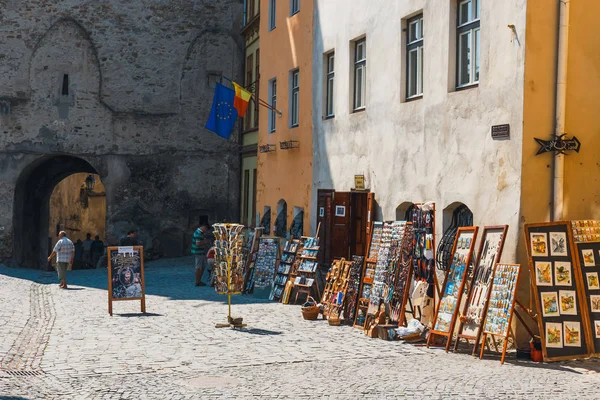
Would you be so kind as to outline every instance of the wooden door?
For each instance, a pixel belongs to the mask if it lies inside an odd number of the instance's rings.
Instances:
[[[331,263],[330,247],[331,239],[332,215],[333,214],[332,210],[334,190],[318,189],[317,226],[321,225],[319,231],[317,234],[320,240],[319,263],[323,265]]]
[[[343,257],[350,260],[350,238],[351,228],[350,224],[351,218],[351,192],[335,192],[334,194],[332,211],[333,213],[332,222],[331,243],[330,248],[331,250],[329,263],[333,259]]]
[[[350,256],[357,255],[361,256],[365,255],[367,238],[367,231],[370,227],[367,221],[368,215],[368,193],[364,192],[352,192],[351,195],[352,202],[351,207],[351,231],[349,232],[350,236]]]

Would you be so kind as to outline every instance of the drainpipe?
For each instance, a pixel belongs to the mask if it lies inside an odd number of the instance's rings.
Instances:
[[[559,0],[558,52],[557,57],[556,98],[556,108],[555,112],[556,118],[555,131],[555,135],[559,136],[565,133],[566,98],[567,84],[567,69],[569,34],[569,14],[570,0]],[[553,178],[553,208],[551,211],[551,221],[559,221],[563,220],[564,202],[564,171],[565,167],[564,160],[565,155],[554,153]]]

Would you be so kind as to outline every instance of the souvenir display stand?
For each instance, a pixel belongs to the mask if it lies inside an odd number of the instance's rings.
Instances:
[[[584,297],[588,300],[587,309],[590,327],[589,332],[589,348],[591,353],[596,357],[600,357],[600,246],[600,221],[571,221],[573,235],[575,242],[576,250],[581,278]]]
[[[144,251],[142,246],[124,246],[114,247],[112,246],[107,248],[108,264],[107,268],[108,272],[108,312],[111,317],[113,314],[113,301],[140,300],[141,313],[146,313],[145,292],[144,261]]]
[[[281,300],[282,304],[288,304],[294,289],[294,285],[295,279],[298,275],[298,270],[301,260],[300,256],[304,248],[304,244],[309,237],[302,237],[296,241],[298,241],[298,246],[296,251],[294,255],[294,260],[291,265],[291,269],[284,290]]]
[[[439,284],[435,270],[436,261],[435,256],[436,241],[435,232],[435,203],[429,202],[427,203],[415,203],[412,212],[410,216],[414,232],[412,261],[413,263],[413,273],[416,280],[423,280],[430,284],[434,285],[438,299],[441,295]]]
[[[406,223],[404,238],[398,249],[400,253],[398,256],[398,264],[393,291],[390,303],[390,320],[395,322],[401,326],[406,325],[406,308],[409,298],[410,283],[412,282],[414,249],[414,232],[412,223]],[[411,314],[415,314],[411,306]]]
[[[213,225],[215,238],[215,264],[214,268],[215,278],[215,289],[218,294],[226,294],[228,302],[228,323],[216,324],[216,328],[230,327],[237,328],[246,326],[241,317],[233,318],[231,314],[231,295],[242,294],[245,287],[246,265],[243,261],[243,237],[242,233],[244,226],[239,224],[219,223]]]
[[[483,335],[480,355],[480,359],[483,358],[487,337],[490,336],[497,352],[499,352],[496,342],[496,338],[502,338],[503,342],[503,347],[501,353],[501,364],[505,363],[504,362],[509,338],[512,336],[514,341],[517,341],[511,329],[512,319],[515,309],[516,293],[521,266],[517,264],[495,264],[492,274],[490,294],[485,315],[485,323],[483,327]]]
[[[573,254],[578,250],[574,247],[571,222],[562,222],[526,224],[524,228],[528,254],[531,282],[538,313],[538,323],[544,361],[558,361],[586,357],[590,355],[592,346],[588,338],[591,336],[587,303],[578,258]],[[586,254],[580,246],[585,266]],[[596,258],[592,252],[591,257]]]
[[[245,246],[245,251],[246,255],[245,259],[246,265],[246,275],[245,280],[244,293],[248,293],[252,289],[254,272],[254,268],[259,247],[259,240],[262,235],[264,231],[264,227],[257,227],[249,236]]]
[[[300,240],[290,240],[285,243],[275,278],[270,298],[271,300],[276,299],[281,301],[293,266],[296,258],[296,254],[300,245]]]
[[[354,327],[359,328],[364,328],[369,304],[369,299],[373,283],[379,250],[382,239],[383,226],[383,222],[375,221],[372,224],[370,236],[368,242],[368,247],[366,252],[367,256],[364,260],[363,272],[361,273],[362,278],[360,282],[360,286],[358,292],[358,299],[356,305],[355,317],[354,322]]]
[[[508,229],[508,225],[501,226],[484,226],[475,264],[467,281],[469,287],[466,291],[468,294],[467,300],[458,320],[458,332],[454,348],[456,352],[460,340],[465,340],[468,345],[472,339],[474,343],[472,355],[476,354],[481,332],[486,316],[486,312],[491,293],[491,288],[493,281],[493,273],[495,265],[500,262],[506,236]]]
[[[303,248],[299,258],[300,259],[294,280],[293,286],[296,292],[296,295],[294,303],[296,303],[299,294],[306,294],[307,296],[311,296],[315,290],[317,294],[316,298],[321,298],[320,289],[317,280],[318,258],[319,247],[318,242],[318,237],[314,238],[307,238],[304,242]]]
[[[254,266],[253,278],[250,284],[252,290],[258,289],[261,290],[272,287],[278,263],[279,255],[279,238],[275,237],[266,237],[264,236],[259,239],[258,249]]]
[[[446,351],[449,350],[453,335],[457,315],[465,285],[475,243],[477,237],[478,227],[460,227],[457,232],[452,250],[453,258],[445,276],[441,298],[437,306],[434,319],[434,327],[430,332],[428,337],[427,346],[429,347],[436,336],[447,337],[446,347]]]
[[[352,324],[354,323],[357,303],[361,282],[361,276],[364,263],[364,256],[352,256],[352,265],[350,271],[348,288],[346,295],[346,300],[344,310],[344,320]]]
[[[342,258],[342,259],[334,261],[326,277],[326,282],[321,300],[321,304],[323,305],[323,315],[328,319],[333,319],[338,320],[345,305],[347,291],[349,283],[351,269],[353,263]]]

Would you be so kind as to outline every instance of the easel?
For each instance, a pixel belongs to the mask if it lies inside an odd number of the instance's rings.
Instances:
[[[146,314],[145,293],[144,260],[143,246],[134,246],[130,247],[116,246],[107,247],[108,268],[107,266],[108,274],[108,312],[111,317],[113,313],[112,301],[119,301],[140,300],[141,312]],[[125,262],[135,262],[134,256],[136,251],[139,256],[140,273],[141,297],[113,297],[113,282],[112,267],[113,269],[112,260],[112,252],[116,251],[120,254],[124,254]],[[133,256],[131,261],[126,258],[129,253]],[[135,279],[132,275],[131,280]]]
[[[486,226],[484,227],[471,279],[468,279],[466,285],[468,286],[467,293],[468,293],[467,300],[458,320],[459,323],[458,332],[453,350],[455,353],[462,338],[470,345],[470,340],[474,340],[472,355],[476,354],[487,312],[494,277],[493,272],[496,264],[500,262],[508,229],[508,225],[500,226]],[[485,288],[485,298],[481,300],[481,293],[475,298],[474,288],[478,283],[473,281],[478,277],[478,273],[480,272],[483,253],[490,231],[498,231],[502,230],[500,242],[498,244],[494,258],[492,267],[492,272]],[[481,315],[479,324],[477,326],[477,331],[475,335],[465,334],[464,331],[466,314],[468,313],[469,307],[474,303],[479,304],[483,304],[483,311]]]
[[[441,336],[447,338],[445,349],[448,353],[451,344],[458,311],[462,297],[466,280],[474,249],[478,231],[478,226],[462,227],[458,229],[454,242],[452,250],[453,258],[449,260],[449,264],[446,272],[443,286],[442,296],[437,305],[432,328],[430,331],[427,342],[427,347],[430,347],[432,341],[435,336]],[[459,240],[463,234],[471,234],[472,236],[470,245],[468,249],[467,255],[464,261],[464,270],[460,278],[460,282],[454,281],[454,285],[460,284],[455,300],[455,303],[451,315],[450,321],[448,321],[448,329],[444,330],[436,329],[441,307],[445,298],[443,295],[446,292],[451,272],[454,273],[455,269],[452,268],[454,257],[458,249]]]
[[[502,338],[503,342],[503,348],[501,354],[501,364],[505,363],[504,362],[509,338],[512,336],[513,340],[517,341],[512,329],[512,321],[515,310],[517,288],[521,270],[521,266],[518,264],[495,264],[492,276],[492,284],[489,299],[491,299],[494,292],[501,295],[511,295],[511,305],[508,311],[508,317],[505,334],[499,334],[490,330],[492,327],[492,322],[488,323],[488,319],[486,318],[483,329],[482,338],[483,344],[487,344],[487,339],[488,335],[492,337],[493,344],[497,352],[499,352],[496,340],[496,336]],[[503,287],[497,288],[495,287],[499,286],[495,284],[496,274],[499,267],[517,269],[516,277],[512,284],[514,285],[511,292],[506,293]],[[484,354],[485,346],[482,344],[479,358],[482,359]],[[489,300],[486,312],[489,311]]]
[[[218,294],[226,294],[228,303],[228,316],[227,323],[217,323],[214,328],[223,328],[227,327],[236,328],[240,328],[248,325],[242,323],[243,317],[233,318],[231,314],[231,295],[243,294],[245,279],[237,279],[232,285],[232,273],[233,259],[240,260],[241,252],[241,248],[239,245],[240,238],[238,238],[244,225],[227,223],[214,225],[217,241],[221,246],[217,248],[216,255],[220,258],[217,258],[216,263],[220,263],[219,268],[215,265],[216,272],[222,273],[222,265],[223,261],[220,257],[225,253],[226,267],[226,291],[218,291],[222,286],[219,281],[221,277],[217,276],[215,286]]]

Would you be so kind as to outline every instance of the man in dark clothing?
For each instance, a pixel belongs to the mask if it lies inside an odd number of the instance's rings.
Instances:
[[[208,263],[207,258],[207,254],[215,239],[213,234],[210,230],[210,226],[206,223],[199,226],[193,234],[192,243],[192,253],[195,257],[195,270],[196,286],[205,286],[207,285],[200,280]]]
[[[91,250],[93,241],[91,239],[91,233],[87,233],[86,235],[86,239],[84,240],[82,244],[83,250],[83,260],[84,268],[90,268],[92,264],[92,252]]]
[[[94,269],[97,265],[98,261],[100,258],[104,253],[104,245],[103,241],[101,241],[99,236],[97,235],[96,234],[95,239],[92,243],[92,247],[91,249],[92,253],[92,257],[93,267]]]
[[[139,243],[136,236],[136,232],[135,230],[131,230],[126,234],[128,235],[120,239],[119,246],[137,246],[140,244]]]

